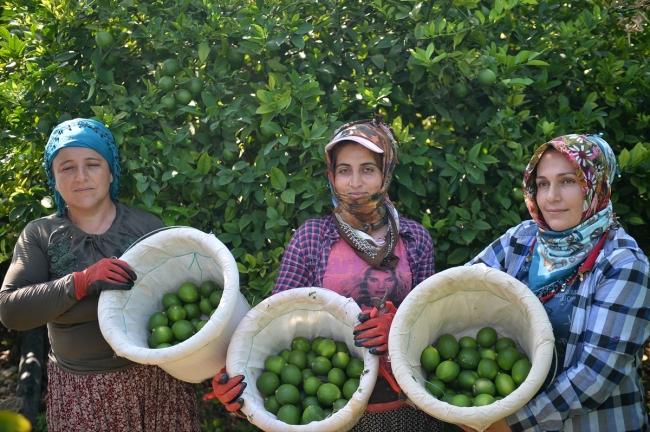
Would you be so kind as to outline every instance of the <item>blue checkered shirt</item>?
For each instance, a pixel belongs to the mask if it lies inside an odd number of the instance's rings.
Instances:
[[[644,390],[641,378],[643,344],[650,335],[650,292],[648,288],[649,265],[646,257],[635,241],[620,227],[609,234],[592,270],[577,287],[578,298],[573,311],[565,361],[554,382],[526,405],[506,419],[513,431],[650,431],[644,401]],[[508,231],[467,264],[481,263],[505,272],[514,277],[522,266],[537,232],[537,225],[532,221],[526,221]]]
[[[300,226],[291,239],[283,255],[278,276],[274,285],[273,294],[292,288],[303,287],[321,287],[332,246],[341,239],[331,215],[319,218],[308,220]],[[433,247],[431,236],[423,226],[413,221],[399,217],[399,234],[404,242],[408,261],[412,275],[412,287],[434,274]]]

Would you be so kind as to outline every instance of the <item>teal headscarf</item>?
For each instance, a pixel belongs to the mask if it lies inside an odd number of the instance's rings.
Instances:
[[[111,200],[118,202],[118,193],[120,172],[119,159],[119,153],[112,133],[102,124],[95,120],[78,118],[58,124],[51,134],[45,148],[44,163],[48,184],[53,191],[57,208],[57,214],[61,216],[66,203],[55,188],[55,182],[52,170],[52,162],[61,149],[67,147],[84,147],[97,151],[108,163],[113,179],[109,189]]]

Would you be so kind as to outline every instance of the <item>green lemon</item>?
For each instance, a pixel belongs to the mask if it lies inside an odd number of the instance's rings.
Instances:
[[[154,342],[154,346],[158,346],[162,343],[169,343],[174,339],[174,334],[171,328],[167,326],[160,326],[153,329],[152,334]]]
[[[291,348],[293,350],[300,350],[304,352],[306,354],[310,352],[311,350],[311,344],[309,340],[303,337],[297,337],[292,341]]]
[[[495,382],[494,382],[497,393],[501,396],[506,397],[516,389],[515,383],[510,375],[503,373],[499,373],[495,379]]]
[[[325,357],[319,356],[314,359],[314,360],[311,364],[311,368],[316,375],[325,376],[331,370],[332,366],[331,361]]]
[[[194,333],[195,329],[193,325],[189,321],[185,320],[180,320],[175,322],[172,326],[172,330],[176,339],[180,341],[183,341],[191,337]]]
[[[205,280],[200,286],[200,292],[202,297],[207,298],[216,290],[217,290],[217,286],[216,283],[210,280]]]
[[[192,96],[190,92],[188,90],[184,89],[179,89],[175,94],[175,98],[178,103],[182,105],[188,105],[192,100]]]
[[[257,389],[261,393],[265,395],[272,395],[281,385],[279,376],[273,372],[267,371],[259,376],[256,382]]]
[[[476,396],[473,401],[473,406],[477,407],[489,405],[495,402],[495,400],[493,396],[488,394],[481,394],[477,396]]]
[[[316,348],[321,341],[325,339],[324,337],[319,336],[315,338],[314,338],[311,343],[311,350],[315,352],[316,352]]]
[[[310,406],[318,406],[322,408],[320,402],[316,396],[315,395],[309,395],[305,397],[302,401],[301,405],[303,410]]]
[[[202,298],[199,303],[199,307],[200,311],[206,315],[210,315],[210,314],[214,308],[213,307],[209,299],[210,298]]]
[[[493,359],[491,360],[496,360],[496,353],[493,349],[489,348],[484,348],[478,352],[481,357],[481,359],[488,358]]]
[[[347,399],[339,399],[335,401],[332,407],[334,411],[334,412],[338,411],[342,409],[347,405],[348,401]]]
[[[343,352],[349,355],[350,353],[349,349],[346,343],[338,341],[335,341],[337,352]]]
[[[314,377],[316,376],[312,370],[307,368],[301,370],[301,373],[303,381],[303,386],[307,378]]]
[[[499,367],[495,360],[489,358],[485,358],[480,361],[478,365],[477,370],[478,375],[482,378],[486,378],[490,380],[494,379],[498,373]]]
[[[297,405],[300,401],[300,393],[296,386],[289,384],[281,384],[275,392],[276,398],[278,402],[282,405],[286,405],[288,404],[293,405]]]
[[[471,390],[475,382],[479,377],[478,373],[472,370],[464,370],[459,373],[458,377],[458,381],[461,389],[466,390]]]
[[[516,348],[512,347],[506,347],[497,352],[496,361],[500,368],[506,371],[510,371],[515,363],[519,360],[519,353]]]
[[[167,316],[161,312],[154,312],[156,313],[152,314],[148,322],[149,329],[152,330],[157,327],[162,326],[167,326],[169,322],[169,320]]]
[[[282,357],[286,362],[287,360],[288,362],[291,351],[287,349],[285,349],[278,353],[278,356]]]
[[[495,384],[491,380],[484,378],[479,378],[474,384],[472,389],[475,396],[477,396],[480,394],[489,394],[494,397],[496,391]]]
[[[226,57],[232,68],[234,70],[238,69],[242,67],[245,54],[241,52],[236,48],[230,47],[226,53]]]
[[[467,88],[465,84],[461,82],[458,82],[453,86],[451,91],[453,96],[458,99],[464,99],[468,94],[469,93]]]
[[[319,421],[324,420],[326,416],[323,410],[320,406],[314,405],[306,407],[303,413],[302,418],[301,424],[308,424],[314,421]]]
[[[210,294],[209,299],[210,302],[213,308],[217,308],[218,307],[221,300],[223,294],[223,290],[217,290]]]
[[[456,357],[459,351],[459,346],[458,342],[454,336],[450,334],[443,334],[439,339],[437,345],[437,349],[442,359],[448,360]]]
[[[158,344],[154,334],[152,333],[148,336],[147,341],[148,347],[153,349],[154,347],[155,349]]]
[[[435,370],[441,361],[440,355],[437,349],[431,346],[427,346],[422,352],[420,358],[420,362],[423,367],[427,372],[431,372]]]
[[[442,402],[451,403],[451,399],[458,394],[453,391],[454,390],[448,390],[440,399]]]
[[[233,162],[238,159],[239,155],[239,154],[229,150],[230,149],[224,148],[222,151],[222,157],[225,162]],[[313,350],[313,345],[312,348]]]
[[[295,349],[291,351],[287,363],[297,366],[301,370],[307,368],[307,360],[305,352],[299,349]]]
[[[318,400],[325,406],[332,406],[335,401],[341,398],[342,393],[340,389],[335,385],[331,383],[325,383],[318,388],[317,393]]]
[[[185,283],[181,284],[178,290],[178,297],[185,303],[193,303],[199,301],[199,289],[195,284],[190,282]]]
[[[165,348],[173,346],[169,343],[162,343],[158,345],[157,344],[156,349],[158,349]]]
[[[264,407],[267,411],[272,413],[273,414],[277,414],[281,406],[277,401],[275,395],[271,395],[266,398],[265,397]]]
[[[183,306],[186,312],[186,318],[187,320],[191,320],[200,316],[201,312],[199,305],[195,303],[188,303]]]
[[[355,378],[349,378],[343,385],[342,390],[343,394],[346,399],[352,399],[352,398],[354,394],[357,390],[360,384],[360,380]]]
[[[109,32],[102,30],[97,33],[95,37],[96,42],[98,46],[105,49],[111,46],[114,40],[113,36]]]
[[[175,87],[176,83],[174,78],[170,76],[162,76],[159,81],[158,84],[159,87],[162,91],[167,92],[172,91]]]
[[[279,356],[269,356],[265,361],[265,370],[272,372],[279,376],[281,374],[282,368],[288,363],[283,357]]]
[[[429,380],[425,382],[425,387],[428,391],[432,395],[439,399],[444,395],[446,391],[446,387],[444,383],[437,379],[432,379],[434,380]]]
[[[350,361],[350,357],[348,353],[340,351],[338,351],[332,356],[331,361],[333,366],[344,370],[346,369]]]
[[[196,332],[197,325],[201,320],[197,317],[195,317],[189,320],[192,324],[194,327]]]
[[[470,336],[465,336],[459,339],[459,347],[461,350],[466,348],[470,348],[478,350],[478,344],[476,340]]]
[[[481,359],[479,352],[473,348],[465,348],[460,350],[457,357],[457,361],[461,368],[466,369],[476,369]]]
[[[180,72],[181,67],[179,62],[175,59],[167,59],[162,63],[161,70],[162,74],[168,76],[173,76]]]
[[[176,101],[174,97],[170,96],[165,96],[161,98],[161,104],[164,105],[165,109],[169,111],[173,110],[176,106]]]
[[[299,425],[301,417],[300,411],[297,407],[292,404],[288,404],[282,406],[278,411],[277,416],[278,420],[291,425]]]
[[[484,348],[489,348],[493,346],[496,342],[498,337],[497,333],[495,329],[491,327],[484,327],[477,333],[476,340],[479,345]]]
[[[286,364],[281,370],[280,377],[283,384],[291,384],[297,386],[302,383],[302,375],[300,369],[296,366],[292,364]]]
[[[467,396],[463,394],[460,394],[453,396],[449,402],[452,405],[459,407],[471,407],[472,405],[471,399]]]
[[[183,306],[179,305],[172,305],[167,311],[167,316],[172,322],[176,322],[180,320],[184,320],[186,318],[187,314]]]
[[[170,308],[171,306],[176,305],[182,305],[182,303],[179,297],[174,293],[168,293],[162,296],[162,304],[164,309],[166,310]]]
[[[311,364],[316,357],[318,357],[318,356],[314,351],[310,351],[310,352],[306,354],[307,365],[311,365]]]
[[[511,371],[511,375],[514,382],[517,386],[521,385],[526,379],[533,365],[526,359],[519,359],[513,366]]]
[[[318,355],[329,359],[337,352],[335,341],[328,339],[323,339],[319,344],[316,350],[315,350]]]
[[[317,394],[318,389],[323,383],[320,378],[316,377],[317,376],[313,376],[308,378],[303,382],[303,389],[306,394],[312,396]]]
[[[496,75],[492,70],[488,69],[484,69],[478,72],[478,80],[481,85],[487,87],[494,85],[496,81]]]
[[[359,359],[360,358],[353,357],[350,361],[346,370],[348,377],[351,378],[359,379],[364,370],[364,365],[363,360]]]
[[[517,346],[513,340],[508,337],[504,337],[497,339],[497,340],[494,345],[494,349],[497,353],[497,356],[501,350],[509,347],[516,348]]]
[[[188,82],[187,84],[189,92],[195,95],[200,94],[203,89],[203,79],[199,77],[192,77]]]
[[[447,360],[440,363],[436,369],[436,375],[438,379],[446,383],[448,383],[456,379],[460,371],[459,365],[455,362],[451,360]]]
[[[342,388],[347,379],[347,377],[345,373],[342,369],[334,367],[328,372],[327,377],[328,382],[333,384],[340,388]]]
[[[205,320],[200,320],[196,326],[196,332],[200,331],[207,323],[209,321]]]

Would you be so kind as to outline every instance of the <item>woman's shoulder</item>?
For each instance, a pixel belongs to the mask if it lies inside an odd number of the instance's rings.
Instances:
[[[631,261],[639,261],[643,263],[648,267],[648,258],[633,237],[628,234],[620,225],[613,233],[610,233],[603,246],[603,250],[597,261],[602,264],[605,260],[608,266],[619,267]]]
[[[163,221],[156,215],[133,206],[118,202],[117,205],[120,211],[123,220],[128,220],[129,224],[146,225],[151,226],[153,229],[165,227]]]
[[[300,226],[297,231],[301,233],[316,232],[325,233],[330,231],[335,232],[336,228],[332,215],[326,215],[321,217],[309,219],[303,222]]]
[[[61,216],[59,216],[55,213],[31,221],[27,223],[23,231],[26,233],[48,233],[58,229],[67,227],[72,225],[68,218]]]

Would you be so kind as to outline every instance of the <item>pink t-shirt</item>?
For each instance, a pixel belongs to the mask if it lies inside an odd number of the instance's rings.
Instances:
[[[412,276],[406,256],[406,251],[402,239],[398,238],[394,254],[399,257],[400,261],[395,269],[381,270],[372,267],[357,255],[351,247],[344,241],[340,240],[333,245],[323,279],[323,287],[334,291],[344,296],[353,298],[359,306],[374,307],[370,297],[382,298],[389,289],[388,299],[398,306],[412,289]]]

